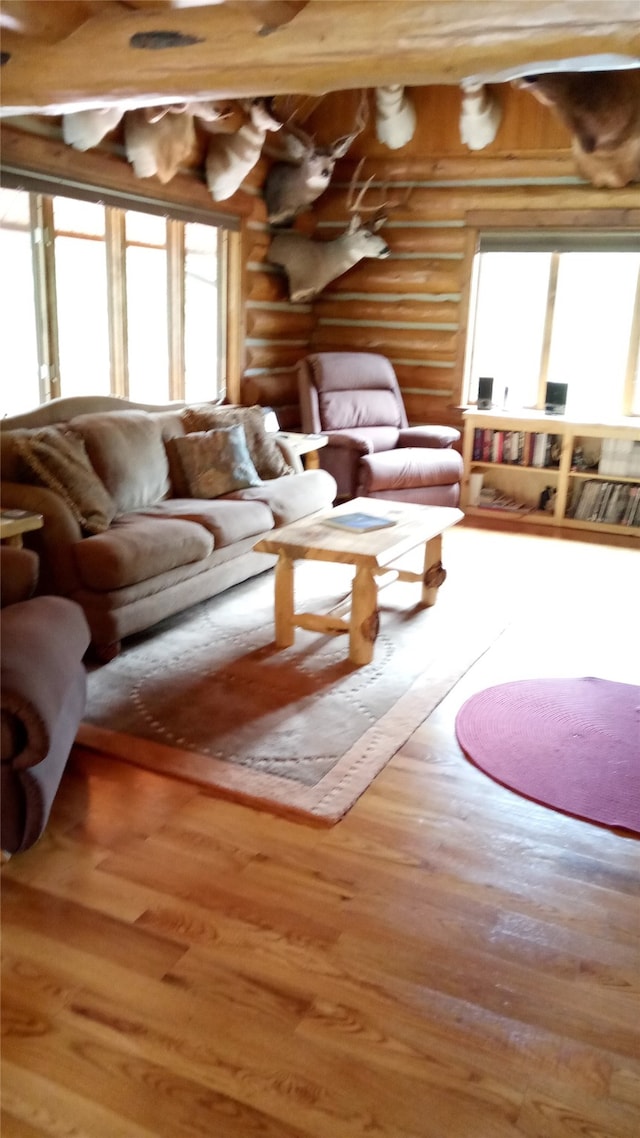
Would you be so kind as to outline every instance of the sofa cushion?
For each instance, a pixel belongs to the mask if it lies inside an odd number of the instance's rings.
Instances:
[[[99,534],[108,528],[116,512],[116,505],[88,458],[83,439],[75,433],[56,427],[46,427],[26,434],[16,440],[17,448],[32,481],[34,476],[38,482],[59,494],[64,500],[84,530],[92,534]]]
[[[312,469],[299,474],[293,479],[284,477],[263,482],[260,486],[234,492],[229,498],[264,502],[268,506],[274,517],[276,526],[282,526],[305,517],[319,510],[328,508],[334,500],[337,488],[335,480],[327,471],[320,469]]]
[[[214,541],[210,532],[191,521],[134,514],[117,517],[107,533],[84,539],[73,546],[78,573],[84,585],[93,590],[107,591],[119,589],[157,576],[167,571],[208,557],[214,548]]]
[[[144,510],[145,516],[172,518],[192,521],[204,526],[214,537],[216,550],[249,538],[255,539],[274,527],[273,515],[267,504],[261,501],[243,501],[223,499],[201,500],[191,498],[166,500]]]
[[[185,408],[182,415],[188,432],[205,431],[219,427],[240,423],[244,428],[250,456],[261,479],[269,479],[294,473],[293,468],[288,465],[276,441],[264,430],[264,415],[261,407],[220,406],[209,408]]]
[[[124,410],[76,416],[69,425],[82,436],[91,462],[115,502],[117,513],[127,513],[162,499],[169,491],[169,469],[160,424],[146,412]]]
[[[244,428],[238,423],[203,432],[197,432],[170,439],[170,449],[175,448],[180,460],[189,495],[194,498],[213,499],[231,491],[261,484],[260,479],[248,451]]]

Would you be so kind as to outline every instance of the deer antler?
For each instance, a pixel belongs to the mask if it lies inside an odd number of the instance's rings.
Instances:
[[[413,187],[409,188],[403,199],[393,200],[386,199],[374,205],[366,206],[362,204],[367,191],[374,179],[375,175],[371,175],[360,189],[357,198],[353,202],[353,196],[366,158],[362,158],[355,169],[348,187],[346,205],[348,212],[353,213],[375,213],[380,214],[384,211],[399,208],[407,203],[411,194]],[[383,196],[389,187],[387,182],[382,188]]]
[[[325,96],[316,97],[306,96],[302,103],[295,104],[288,114],[285,102],[282,117],[285,140],[288,134],[298,140],[305,151],[311,152],[315,150],[315,138],[306,131],[302,125],[316,109]],[[309,111],[304,109],[308,102],[313,103]],[[290,97],[286,97],[291,107]]]

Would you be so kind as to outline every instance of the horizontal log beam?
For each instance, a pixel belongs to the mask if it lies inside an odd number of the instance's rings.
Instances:
[[[3,71],[3,103],[10,114],[46,109],[56,114],[71,108],[112,105],[123,100],[134,106],[199,96],[220,98],[292,92],[313,94],[385,84],[455,84],[471,73],[501,71],[535,62],[603,52],[640,53],[636,0],[610,0],[604,5],[586,4],[581,0],[485,0],[450,0],[445,5],[437,0],[376,0],[374,4],[356,0],[309,0],[272,34],[261,3],[215,3],[186,8],[131,8],[113,4],[87,19],[85,5],[80,6],[79,26],[54,43],[29,34],[29,7],[40,13],[43,5],[37,0],[28,5],[4,3],[8,15],[18,12],[17,31],[8,30],[2,47],[11,56]]]

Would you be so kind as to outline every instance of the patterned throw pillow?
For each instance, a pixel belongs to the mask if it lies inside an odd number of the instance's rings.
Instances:
[[[261,480],[250,457],[243,428],[239,423],[231,426],[186,435],[172,440],[184,473],[184,478],[191,497],[212,499],[238,489],[259,485]]]
[[[72,432],[56,427],[47,427],[30,433],[16,440],[16,448],[30,475],[35,475],[39,483],[53,490],[63,498],[82,527],[88,534],[98,534],[107,530],[116,513],[116,505],[90,463],[82,438]]]
[[[212,408],[185,408],[181,414],[187,432],[206,431],[215,428],[240,423],[244,429],[249,453],[260,478],[266,480],[295,473],[293,468],[288,464],[275,440],[266,433],[264,426],[264,415],[261,407],[256,405],[252,407],[224,406]]]

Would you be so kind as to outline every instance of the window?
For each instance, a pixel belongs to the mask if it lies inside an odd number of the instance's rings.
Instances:
[[[466,389],[468,403],[477,400],[478,377],[493,377],[493,402],[512,411],[544,407],[546,382],[567,383],[567,416],[595,421],[640,413],[639,345],[640,341],[640,238],[636,234],[552,235],[547,232],[539,235],[491,233],[482,236],[474,265],[470,326],[467,346]]]
[[[3,332],[3,370],[12,381],[4,385],[2,415],[18,414],[56,396],[111,393],[137,402],[200,401],[224,398],[226,385],[226,287],[227,233],[220,226],[72,198],[6,188],[0,189],[0,298]]]

